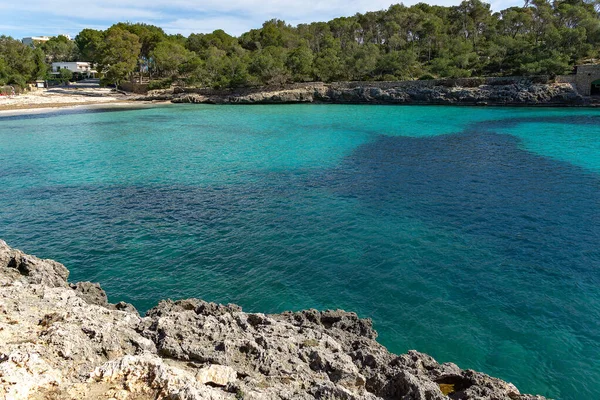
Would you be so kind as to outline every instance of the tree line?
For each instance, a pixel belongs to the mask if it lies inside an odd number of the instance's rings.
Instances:
[[[57,61],[90,61],[103,73],[103,82],[117,84],[136,74],[151,77],[153,87],[168,86],[174,81],[190,86],[227,87],[312,81],[395,80],[544,74],[552,76],[567,72],[576,64],[597,58],[600,50],[600,21],[597,0],[529,0],[521,7],[511,7],[499,12],[492,12],[490,5],[479,0],[465,0],[458,6],[446,7],[421,3],[408,7],[401,4],[393,5],[385,10],[338,18],[328,21],[292,26],[276,19],[265,22],[262,27],[234,37],[220,29],[208,34],[168,35],[159,27],[141,23],[118,23],[105,30],[83,29],[73,41],[59,36],[32,48],[5,36],[0,36],[0,84],[23,84],[28,80],[47,76],[49,62]]]

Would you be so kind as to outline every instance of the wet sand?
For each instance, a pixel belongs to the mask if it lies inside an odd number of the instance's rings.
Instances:
[[[13,96],[0,96],[0,116],[16,115],[26,113],[39,113],[52,112],[58,109],[84,109],[142,107],[157,104],[164,104],[164,102],[157,103],[137,100],[138,96],[134,95],[126,95],[107,88],[93,88],[61,87],[60,88],[42,89],[35,90],[24,94]]]

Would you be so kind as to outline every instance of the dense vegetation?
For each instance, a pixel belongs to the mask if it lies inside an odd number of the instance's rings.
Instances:
[[[49,62],[81,60],[94,62],[103,73],[105,82],[118,83],[137,73],[153,78],[152,86],[168,85],[175,79],[189,85],[220,87],[308,81],[365,80],[392,80],[440,77],[497,76],[539,74],[555,75],[568,71],[573,64],[598,57],[600,46],[600,19],[594,3],[587,0],[566,0],[562,1],[530,0],[522,7],[513,7],[493,13],[489,5],[478,0],[467,0],[454,7],[433,6],[422,3],[409,7],[399,4],[385,10],[293,27],[280,20],[271,20],[237,38],[219,30],[209,34],[168,35],[161,28],[145,24],[117,23],[105,31],[83,29],[73,42],[59,36],[33,49],[5,36],[0,37],[0,84],[13,83],[20,85],[27,80],[45,76]]]

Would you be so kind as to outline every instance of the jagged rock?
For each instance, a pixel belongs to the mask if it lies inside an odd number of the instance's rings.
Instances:
[[[78,296],[85,300],[89,304],[97,305],[105,307],[109,305],[107,296],[104,290],[97,283],[85,282],[80,282],[75,284],[71,283],[70,287],[75,290]]]
[[[220,305],[195,299],[162,302],[143,317],[128,303],[108,304],[106,295],[99,285],[89,283],[67,284],[68,271],[59,263],[27,255],[0,242],[0,398],[16,399],[78,399],[82,398],[147,400],[154,399],[366,399],[438,400],[447,399],[482,400],[530,400],[543,398],[521,394],[513,385],[474,371],[462,370],[454,364],[439,364],[430,356],[412,351],[397,357],[375,341],[377,334],[373,329],[371,321],[341,310],[288,312],[276,315],[250,314],[235,305]]]
[[[137,310],[132,304],[124,302],[123,303],[122,301],[111,306],[109,303],[109,307],[121,311],[132,313],[139,315],[138,311]]]
[[[197,380],[204,384],[208,384],[208,383],[220,386],[226,386],[236,381],[237,377],[237,372],[233,368],[226,366],[218,365],[214,364],[203,368],[198,371],[196,375]]]
[[[21,275],[27,278],[27,281],[34,284],[41,284],[51,287],[57,287],[66,286],[69,272],[63,265],[52,260],[42,260],[34,256],[27,255],[20,251],[9,247],[5,242],[0,240],[0,269],[12,269],[13,272],[7,271],[8,275],[16,271]]]
[[[443,81],[369,82],[352,83],[346,82],[328,84],[320,83],[292,84],[279,87],[261,87],[218,90],[185,88],[153,93],[138,99],[143,100],[168,99],[175,103],[247,104],[272,104],[317,102],[324,103],[412,104],[479,105],[584,105],[586,100],[569,84],[561,83],[538,83],[534,80],[509,78],[501,84],[492,80],[488,83],[482,78],[482,84],[468,87],[460,86],[460,79],[452,86]]]
[[[96,382],[117,383],[127,388],[127,395],[136,394],[144,394],[149,395],[156,399],[178,399],[182,400],[205,399],[209,400],[234,399],[235,395],[214,389],[197,380],[193,374],[185,370],[167,365],[159,357],[149,354],[144,354],[139,356],[127,356],[107,363],[95,369],[90,378],[90,382]]]
[[[0,398],[9,399],[27,399],[34,388],[51,388],[59,386],[63,380],[63,376],[60,370],[52,367],[44,358],[31,349],[24,348],[21,350],[16,350],[8,354],[0,353]]]

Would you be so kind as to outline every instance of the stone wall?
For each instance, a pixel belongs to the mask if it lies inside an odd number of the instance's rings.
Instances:
[[[555,77],[555,82],[560,83],[576,84],[576,76],[574,75],[560,75]]]
[[[132,93],[140,94],[144,94],[148,92],[148,84],[143,84],[127,82],[125,82],[120,84],[120,88],[125,91]]]
[[[577,66],[576,73],[573,75],[564,75],[556,77],[556,82],[563,83],[571,83],[582,96],[590,96],[592,83],[594,81],[600,79],[600,65],[596,64],[590,64],[588,65],[583,65]]]

